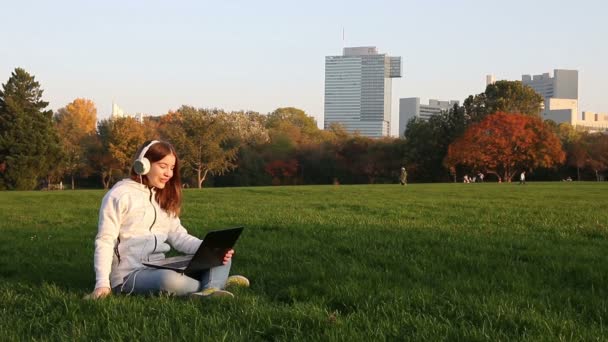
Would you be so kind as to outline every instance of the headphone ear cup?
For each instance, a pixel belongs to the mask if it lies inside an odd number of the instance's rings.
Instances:
[[[146,158],[143,158],[136,160],[133,165],[133,168],[135,172],[139,175],[146,175],[150,170],[151,165],[150,164],[149,160]]]

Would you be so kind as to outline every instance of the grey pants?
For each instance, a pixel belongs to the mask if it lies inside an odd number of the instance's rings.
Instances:
[[[228,278],[231,265],[231,260],[225,265],[214,267],[203,272],[200,280],[195,279],[172,270],[148,268],[137,269],[129,274],[122,285],[117,286],[112,290],[116,293],[131,294],[152,294],[165,293],[173,295],[182,296],[201,291],[211,287],[223,289]]]

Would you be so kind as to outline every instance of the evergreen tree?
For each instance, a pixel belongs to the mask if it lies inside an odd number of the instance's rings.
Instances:
[[[3,84],[0,93],[0,164],[4,165],[3,170],[0,174],[0,188],[5,189],[30,190],[35,188],[40,180],[46,178],[59,160],[61,153],[58,142],[58,138],[52,123],[52,111],[45,109],[49,103],[41,100],[43,91],[33,77],[23,69],[16,68],[6,84]]]

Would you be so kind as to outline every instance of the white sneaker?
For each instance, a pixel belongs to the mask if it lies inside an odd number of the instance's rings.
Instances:
[[[202,291],[193,293],[188,296],[191,298],[215,298],[217,297],[234,298],[234,296],[231,292],[223,290],[221,290],[217,288],[208,288]]]
[[[240,287],[247,288],[251,285],[249,281],[246,277],[239,275],[228,276],[225,286],[225,288],[232,287]]]

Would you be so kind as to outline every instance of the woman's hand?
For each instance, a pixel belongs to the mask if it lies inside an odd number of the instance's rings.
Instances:
[[[111,289],[108,287],[100,287],[102,288],[97,288],[91,293],[85,296],[84,299],[95,299],[93,300],[105,298],[111,294]]]
[[[223,261],[223,263],[224,265],[228,263],[231,259],[234,253],[234,251],[233,249],[229,249],[224,256]]]

